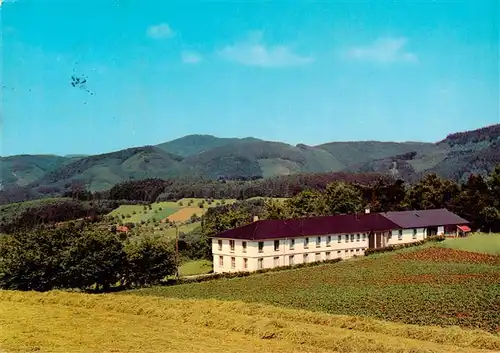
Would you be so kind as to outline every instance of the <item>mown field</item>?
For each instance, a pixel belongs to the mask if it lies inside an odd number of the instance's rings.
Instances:
[[[413,248],[327,265],[262,274],[239,278],[215,280],[207,282],[166,287],[156,287],[132,291],[127,294],[160,296],[164,297],[231,300],[238,300],[246,302],[257,302],[291,308],[347,315],[365,316],[410,324],[447,326],[455,325],[467,328],[476,328],[500,333],[500,256],[475,253],[427,245],[419,248]]]
[[[169,217],[169,219],[175,222],[183,222],[188,220],[194,214],[201,216],[206,212],[207,208],[214,207],[221,204],[222,200],[213,200],[209,205],[206,200],[197,198],[185,198],[175,202],[160,202],[152,203],[150,209],[148,206],[140,205],[122,205],[108,214],[111,216],[118,216],[125,222],[130,222],[137,223],[150,220],[159,221]],[[232,200],[223,200],[227,205],[233,203],[237,200],[230,199]],[[203,208],[198,207],[200,202],[203,202]]]
[[[280,308],[256,304],[210,300],[186,300],[128,295],[92,295],[52,291],[47,293],[0,291],[0,351],[11,352],[198,352],[366,352],[427,352],[491,352],[500,350],[500,337],[483,331],[448,328],[415,326],[350,316],[339,316]]]
[[[484,253],[495,254],[500,255],[500,234],[491,234],[483,233],[481,234],[475,234],[468,237],[451,239],[447,239],[439,245],[446,248],[455,249],[475,252]]]

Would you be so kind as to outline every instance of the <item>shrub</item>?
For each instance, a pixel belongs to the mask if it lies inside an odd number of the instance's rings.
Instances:
[[[128,242],[125,246],[126,257],[127,261],[127,267],[122,284],[128,287],[135,286],[150,285],[158,283],[167,276],[175,273],[176,268],[174,255],[167,243],[158,237],[147,236],[137,240]]]
[[[124,255],[121,242],[113,233],[96,231],[85,232],[73,225],[55,229],[45,229],[17,234],[10,234],[0,238],[0,288],[7,289],[45,291],[56,288],[73,288],[88,289],[94,285],[105,289],[115,284],[119,278],[123,265]]]

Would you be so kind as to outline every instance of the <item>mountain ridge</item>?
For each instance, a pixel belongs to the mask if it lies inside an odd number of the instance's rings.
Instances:
[[[67,157],[52,155],[24,155],[0,157],[0,190],[11,192],[14,188],[25,188],[24,192],[49,193],[62,193],[76,183],[94,191],[107,189],[120,182],[148,178],[204,177],[213,179],[264,178],[282,175],[325,172],[370,173],[386,174],[409,181],[415,180],[427,172],[435,172],[441,176],[462,180],[472,171],[486,174],[500,159],[500,123],[474,130],[449,134],[445,139],[432,143],[427,142],[345,141],[329,142],[314,146],[302,144],[293,145],[281,142],[267,141],[252,137],[238,138],[221,138],[211,135],[189,135],[160,144],[129,148],[90,156],[74,155]]]

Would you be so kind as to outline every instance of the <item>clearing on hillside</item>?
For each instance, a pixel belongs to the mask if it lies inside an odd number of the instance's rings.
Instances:
[[[500,337],[485,332],[450,328],[411,326],[358,317],[338,316],[302,311],[282,309],[261,305],[235,302],[183,300],[125,295],[92,295],[54,291],[45,293],[0,291],[0,350],[10,352],[212,352],[312,352],[427,352],[480,352],[500,350]]]
[[[325,264],[313,267],[258,274],[244,277],[165,287],[154,287],[127,292],[133,294],[185,298],[236,300],[248,302],[258,302],[293,308],[348,315],[371,316],[381,319],[421,325],[455,325],[467,328],[478,328],[494,332],[500,331],[500,256],[482,258],[480,254],[475,254],[473,263],[467,258],[455,256],[455,250],[425,246],[421,248],[410,248],[395,252],[374,255],[333,264]],[[437,251],[443,262],[431,255]]]
[[[168,216],[167,218],[169,221],[178,222],[183,222],[188,220],[194,215],[198,216],[202,216],[206,211],[206,209],[204,209],[197,207],[186,207]]]

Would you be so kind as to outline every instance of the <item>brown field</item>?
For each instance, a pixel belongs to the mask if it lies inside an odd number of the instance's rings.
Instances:
[[[436,247],[431,247],[421,251],[402,253],[397,255],[395,259],[414,260],[422,261],[443,262],[469,263],[476,264],[500,265],[500,256],[496,255],[477,253],[468,251],[451,249]]]
[[[179,222],[183,222],[189,220],[192,215],[195,214],[199,216],[203,215],[206,211],[206,209],[205,208],[193,207],[187,207],[182,209],[167,217],[168,221]]]
[[[0,352],[188,352],[380,352],[421,353],[438,352],[491,352],[500,350],[500,337],[478,330],[467,330],[456,327],[416,326],[352,316],[322,314],[300,310],[281,309],[266,305],[212,300],[186,300],[111,294],[93,295],[52,291],[48,293],[0,291]]]

